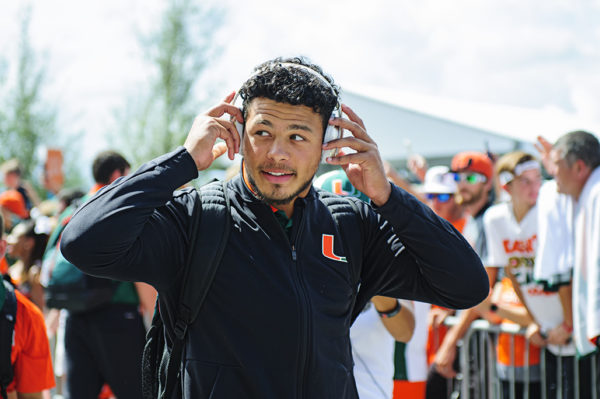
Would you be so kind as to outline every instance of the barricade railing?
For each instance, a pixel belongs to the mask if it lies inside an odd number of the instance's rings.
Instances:
[[[526,330],[515,324],[504,323],[496,325],[480,319],[474,321],[459,344],[459,357],[460,371],[450,387],[451,398],[472,399],[513,399],[517,398],[566,399],[600,399],[598,369],[599,357],[598,353],[590,355],[580,361],[571,356],[564,356],[560,353],[552,354],[545,348],[541,348],[539,365],[529,365],[531,343],[526,338]],[[510,338],[510,363],[508,367],[508,381],[501,382],[499,375],[499,368],[496,362],[498,338],[501,333],[509,334]],[[524,363],[522,367],[515,367],[515,339],[519,336],[524,337],[525,341]],[[451,326],[458,322],[458,317],[448,317],[444,324]],[[555,369],[555,378],[546,378],[552,375],[552,369]]]

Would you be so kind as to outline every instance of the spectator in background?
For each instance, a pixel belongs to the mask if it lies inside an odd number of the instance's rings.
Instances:
[[[16,190],[22,196],[25,203],[25,206],[28,211],[40,203],[39,197],[31,185],[27,182],[22,180],[22,167],[17,159],[12,159],[5,162],[0,166],[0,170],[4,176],[4,183],[8,190]]]
[[[7,239],[8,247],[8,253],[11,258],[17,260],[14,264],[10,266],[9,273],[17,288],[41,310],[44,311],[44,290],[40,282],[41,263],[45,248],[48,241],[48,232],[44,231],[40,231],[40,224],[36,224],[36,220],[30,219],[20,223],[14,227]]]
[[[579,374],[579,397],[591,397],[589,389],[590,377],[585,370],[589,368],[589,359],[575,359],[575,350],[572,338],[572,292],[571,287],[573,268],[573,231],[572,224],[573,200],[569,195],[557,192],[556,180],[549,180],[542,185],[537,202],[538,218],[538,246],[534,268],[534,280],[542,283],[546,291],[558,292],[561,304],[562,319],[558,313],[554,328],[548,332],[547,339],[549,352],[546,353],[545,361],[546,379],[546,391],[549,397],[558,397],[558,391],[561,386],[561,398],[570,399],[575,397],[574,371],[575,366],[574,362],[578,360]],[[554,167],[550,159],[552,143],[539,136],[536,147],[540,153],[543,165],[549,175],[554,176]],[[556,345],[563,346],[558,353]]]
[[[42,399],[42,391],[54,388],[54,381],[52,369],[52,364],[43,316],[39,308],[37,307],[22,294],[15,289],[16,305],[16,320],[14,326],[13,341],[10,355],[14,374],[13,380],[8,386],[7,391],[10,398]],[[0,215],[0,257],[4,256],[7,244],[3,237],[4,233],[2,215]],[[6,287],[3,281],[0,281],[0,298],[2,298],[1,311],[7,302]]]
[[[578,353],[583,356],[598,352],[600,332],[600,265],[600,196],[600,145],[596,136],[586,131],[574,131],[561,136],[554,145],[550,153],[550,158],[558,192],[569,195],[573,199],[574,210],[572,222],[575,240],[574,245],[574,268],[572,290],[573,334]],[[588,373],[588,367],[584,366],[580,372]],[[598,373],[599,365],[590,365],[595,367]],[[599,381],[598,375],[595,381]]]
[[[451,170],[457,185],[457,201],[462,207],[465,213],[470,217],[461,232],[485,264],[487,253],[487,247],[483,219],[483,215],[492,204],[493,170],[493,162],[487,154],[474,151],[465,151],[455,155],[451,162]],[[436,398],[447,393],[450,380],[455,377],[458,370],[457,353],[457,345],[467,331],[473,320],[479,316],[473,308],[459,313],[457,323],[448,330],[437,351],[433,360],[433,366],[430,370],[428,377],[428,398]],[[486,268],[490,280],[495,280],[496,268]]]
[[[417,301],[413,301],[413,309],[415,321],[415,327],[413,335],[409,342],[406,343],[397,341],[395,345],[394,356],[394,399],[422,399],[425,397],[427,370],[427,359],[428,323],[428,315],[431,305],[427,303]]]
[[[65,394],[66,399],[96,399],[106,382],[109,386],[118,398],[141,398],[141,359],[145,337],[145,330],[140,307],[154,309],[155,291],[151,290],[149,299],[147,292],[138,290],[136,284],[129,282],[120,282],[116,284],[111,302],[100,307],[80,313],[70,314],[66,317],[64,342],[66,371]],[[97,155],[93,161],[92,170],[95,184],[86,196],[81,199],[84,202],[94,196],[97,191],[129,172],[130,166],[126,159],[115,151],[104,151]],[[65,210],[59,219],[59,227],[66,225],[77,206],[71,206]],[[50,239],[50,243],[58,243],[55,231]]]
[[[485,266],[501,268],[508,277],[503,280],[504,290],[501,300],[512,308],[521,308],[517,318],[506,314],[504,308],[496,309],[500,304],[492,304],[489,298],[478,308],[487,311],[491,310],[506,320],[511,320],[528,328],[527,338],[535,346],[530,346],[528,360],[526,356],[528,342],[521,336],[513,338],[507,334],[500,334],[497,347],[497,369],[504,398],[512,397],[509,381],[514,371],[516,398],[523,398],[525,388],[529,393],[529,398],[536,398],[541,396],[539,354],[539,346],[545,346],[546,342],[541,333],[549,327],[554,327],[554,319],[556,308],[560,309],[559,300],[556,294],[551,298],[533,279],[533,268],[537,245],[537,213],[536,204],[541,183],[541,167],[539,162],[531,155],[521,151],[516,151],[504,155],[497,161],[496,170],[501,188],[509,194],[510,202],[499,203],[489,208],[484,215],[484,226],[487,243],[488,255]]]
[[[4,220],[4,225],[5,231],[9,231],[22,220],[29,218],[29,210],[27,209],[25,201],[23,197],[17,190],[10,189],[0,193],[0,206]]]
[[[29,218],[29,213],[26,208],[24,198],[15,190],[8,190],[0,193],[0,214],[2,217],[3,223],[2,230],[8,232],[17,224],[22,220]],[[4,255],[0,261],[0,271],[3,275],[8,273],[9,263]]]
[[[451,164],[451,169],[454,174],[458,189],[457,202],[463,206],[464,211],[473,218],[471,223],[465,229],[464,234],[467,239],[472,245],[482,260],[486,258],[487,255],[485,233],[483,227],[483,215],[488,208],[492,205],[493,199],[493,163],[486,153],[471,151],[457,153],[453,158]]]
[[[447,166],[433,166],[426,171],[422,191],[426,202],[436,214],[451,223],[461,233],[470,217],[464,212],[463,208],[457,201],[458,186],[454,175]],[[428,338],[426,346],[427,364],[433,363],[437,353],[447,334],[448,327],[443,324],[448,315],[454,314],[453,310],[436,306],[432,306],[429,312],[428,323]],[[444,397],[449,395],[451,387],[445,377],[438,375],[433,368],[428,374],[426,387],[427,397]]]
[[[445,166],[435,166],[428,169],[426,173],[422,191],[427,204],[436,214],[449,222],[460,232],[463,230],[469,217],[464,211],[462,206],[457,203],[456,196],[458,189],[453,173],[450,173],[449,168]]]

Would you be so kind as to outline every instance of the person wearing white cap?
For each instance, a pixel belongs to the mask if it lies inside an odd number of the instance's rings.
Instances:
[[[435,213],[449,222],[461,233],[471,216],[465,213],[463,206],[456,201],[456,195],[459,191],[455,175],[447,166],[433,166],[426,172],[422,190],[426,202]],[[433,306],[429,312],[429,323],[428,336],[426,348],[428,364],[432,363],[436,357],[439,350],[444,342],[448,328],[443,323],[446,317],[454,313],[449,309]],[[456,374],[454,360],[448,363],[449,370],[442,370],[443,374],[438,371],[434,366],[428,371],[426,386],[426,395],[431,398],[440,397],[448,391],[448,384]],[[455,348],[455,344],[450,345]]]
[[[454,178],[454,174],[450,172],[448,166],[433,166],[427,172],[422,190],[427,203],[437,215],[445,219],[452,224],[457,230],[462,231],[467,220],[462,207],[455,201],[455,195],[458,190],[457,184]]]

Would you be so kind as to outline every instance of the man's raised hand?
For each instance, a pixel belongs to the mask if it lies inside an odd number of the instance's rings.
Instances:
[[[213,162],[217,158],[227,152],[230,159],[234,159],[235,153],[239,152],[240,142],[240,134],[232,121],[221,117],[227,113],[241,123],[243,123],[243,117],[240,109],[230,103],[236,93],[231,93],[225,98],[223,102],[213,107],[206,112],[196,117],[185,141],[184,146],[194,160],[199,171],[207,169]],[[218,138],[224,140],[224,142],[215,143]]]
[[[348,147],[357,152],[345,155],[341,150],[338,156],[326,159],[329,164],[341,165],[352,185],[371,199],[376,205],[380,206],[386,203],[391,193],[391,186],[386,176],[384,166],[376,143],[367,133],[363,122],[350,107],[342,104],[342,110],[349,118],[336,118],[329,121],[331,125],[338,126],[351,132],[353,137],[346,137],[332,141],[323,145],[323,149],[328,149]]]

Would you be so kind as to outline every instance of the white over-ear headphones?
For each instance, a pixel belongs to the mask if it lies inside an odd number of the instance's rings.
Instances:
[[[322,75],[313,69],[304,65],[288,62],[283,62],[276,65],[280,66],[291,67],[301,69],[311,74],[319,79],[329,87],[336,98],[336,104],[329,119],[342,117],[341,104],[335,90],[330,82]],[[323,143],[327,143],[343,136],[343,129],[328,124],[325,131],[324,136]],[[326,158],[336,156],[338,152],[338,148],[335,149],[322,151],[321,162],[325,162]],[[241,139],[241,143],[243,143],[243,134],[244,126],[242,123],[238,122],[236,118],[232,118]],[[238,89],[232,101],[232,104],[237,106],[243,112],[242,104],[238,104],[241,100]],[[248,80],[254,76],[265,71],[263,70],[259,70],[251,75]],[[240,152],[243,150],[240,144]]]

